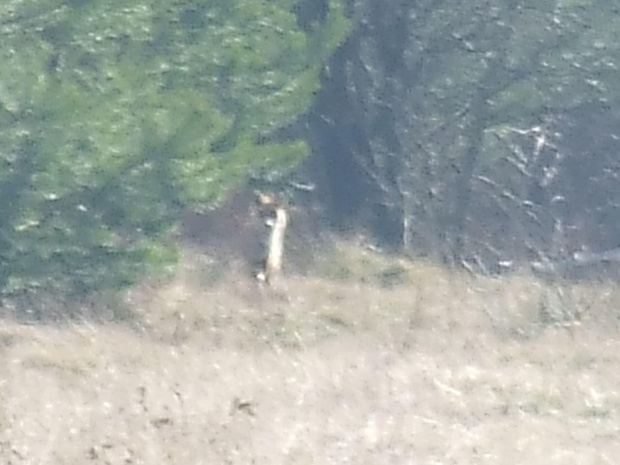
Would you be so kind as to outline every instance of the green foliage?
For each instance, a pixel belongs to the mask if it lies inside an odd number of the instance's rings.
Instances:
[[[252,173],[286,173],[309,151],[303,142],[264,143],[271,132],[286,125],[308,109],[319,86],[319,72],[326,57],[349,31],[340,5],[334,2],[325,24],[309,35],[299,28],[291,0],[152,1],[90,0],[54,1],[32,0],[0,5],[0,169],[0,289],[9,294],[33,287],[80,291],[127,284],[141,273],[175,261],[174,247],[168,239],[181,207],[210,208]]]

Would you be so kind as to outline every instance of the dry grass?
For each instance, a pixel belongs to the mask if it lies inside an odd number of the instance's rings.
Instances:
[[[443,271],[426,263],[416,264],[342,246],[336,256],[319,263],[320,277],[290,277],[275,291],[263,289],[234,271],[208,288],[203,283],[214,276],[210,267],[190,258],[173,281],[132,290],[126,297],[139,322],[133,329],[113,324],[78,323],[64,327],[19,325],[5,320],[0,327],[0,463],[13,464],[332,464],[612,464],[620,454],[620,345],[618,334],[620,291],[611,285],[564,285],[558,304],[569,309],[564,320],[543,319],[547,297],[558,291],[527,276],[480,278]]]

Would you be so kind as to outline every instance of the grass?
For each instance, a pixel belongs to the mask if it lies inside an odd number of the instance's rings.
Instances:
[[[214,280],[213,264],[201,261],[201,255],[190,250],[175,279],[133,288],[124,298],[134,317],[132,324],[77,322],[61,325],[25,325],[6,319],[0,323],[0,464],[338,464],[551,464],[614,463],[620,452],[620,385],[619,290],[612,284],[546,284],[526,275],[492,278],[449,272],[427,263],[401,260],[345,243],[315,263],[314,276],[286,276],[275,290],[262,288],[233,267]],[[548,295],[558,296],[559,306],[568,308],[563,318],[547,318]]]

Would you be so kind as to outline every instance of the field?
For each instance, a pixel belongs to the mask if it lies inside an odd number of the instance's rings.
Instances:
[[[174,279],[143,284],[125,295],[129,318],[86,318],[58,323],[23,324],[8,318],[0,322],[0,464],[49,464],[359,464],[615,464],[620,454],[620,292],[614,285],[602,283],[546,284],[526,274],[496,278],[475,276],[344,247],[336,257],[319,262],[316,276],[285,276],[276,289],[265,289],[232,268],[220,276],[191,252]]]

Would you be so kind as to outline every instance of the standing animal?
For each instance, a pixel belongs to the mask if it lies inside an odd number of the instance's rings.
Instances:
[[[270,229],[269,235],[267,240],[264,260],[262,269],[257,274],[258,279],[272,285],[274,281],[281,272],[284,247],[285,232],[289,222],[287,210],[276,202],[273,196],[257,193],[257,202],[261,211],[262,215],[266,217],[265,223]]]

